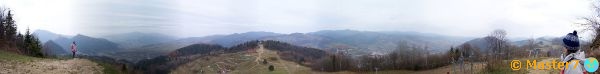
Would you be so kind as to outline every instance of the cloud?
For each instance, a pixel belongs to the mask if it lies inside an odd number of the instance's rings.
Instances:
[[[125,1],[117,0],[102,0],[98,1],[80,1],[76,2],[74,10],[78,13],[74,14],[77,19],[75,27],[76,27],[75,31],[81,31],[82,33],[86,33],[97,36],[102,35],[118,33],[139,32],[152,32],[165,33],[174,32],[173,27],[179,25],[173,20],[176,20],[175,15],[179,11],[173,8],[173,2],[160,0],[129,0]]]
[[[510,37],[529,37],[552,36],[561,36],[573,30],[580,30],[573,26],[578,17],[589,16],[590,12],[590,2],[586,0],[450,0],[330,0],[171,0],[167,1],[161,0],[108,0],[94,1],[60,0],[55,1],[41,0],[10,0],[9,6],[13,6],[23,16],[21,21],[31,24],[40,24],[38,28],[54,30],[63,33],[80,33],[98,35],[138,31],[149,32],[156,32],[184,37],[200,36],[235,33],[251,31],[268,31],[282,33],[311,32],[320,30],[343,29],[350,29],[372,31],[412,31],[457,36],[482,37],[495,29],[506,29]],[[64,31],[55,29],[64,27],[72,27]],[[54,26],[45,26],[47,22],[52,23]],[[47,1],[57,4],[38,3]]]

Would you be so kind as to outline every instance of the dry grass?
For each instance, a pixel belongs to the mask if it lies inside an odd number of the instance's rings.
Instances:
[[[241,52],[225,54],[222,54],[214,56],[205,56],[195,60],[189,63],[187,63],[179,67],[172,71],[173,74],[186,74],[197,73],[216,74],[222,71],[233,74],[311,74],[312,70],[308,67],[302,66],[294,62],[283,60],[280,58],[277,51],[275,51],[264,49],[262,46],[258,48],[256,53],[248,52]],[[273,71],[269,71],[268,68],[269,65],[273,65],[276,69]],[[261,63],[264,58],[268,61],[268,64],[263,64]]]
[[[67,73],[76,74],[102,74],[103,72],[102,73],[103,68],[96,63],[93,62],[89,60],[83,59],[74,59],[64,60],[50,59],[38,58],[26,56],[15,54],[8,52],[0,51],[0,74],[63,74]]]

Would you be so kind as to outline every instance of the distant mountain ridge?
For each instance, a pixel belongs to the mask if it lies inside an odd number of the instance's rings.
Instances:
[[[296,45],[315,48],[324,49],[328,50],[341,48],[359,50],[355,52],[358,54],[365,54],[374,51],[387,52],[396,49],[396,43],[402,41],[406,41],[418,45],[427,45],[431,47],[430,49],[439,52],[447,50],[449,47],[461,44],[466,41],[470,39],[465,37],[457,37],[438,35],[432,35],[423,33],[413,32],[379,32],[367,31],[345,30],[324,30],[316,32],[304,33],[281,34],[269,32],[254,32],[238,33],[227,35],[220,35],[215,38],[205,38],[199,42],[195,43],[203,43],[223,45],[224,47],[228,47],[244,42],[254,40],[275,40],[284,42]],[[181,45],[174,48],[170,48],[166,50],[171,50],[183,47]],[[199,41],[197,40],[190,40],[182,39],[176,41]],[[194,44],[193,42],[191,43],[181,44],[183,45],[189,45]],[[183,43],[181,42],[170,42],[173,43]]]
[[[562,38],[560,37],[551,37],[547,36],[545,37],[531,38],[529,39],[514,41],[506,41],[511,45],[519,47],[522,47],[530,44],[530,40],[533,39],[534,42],[533,43],[535,47],[533,48],[539,48],[554,49],[559,50],[563,44],[562,42]],[[483,38],[476,38],[465,42],[465,44],[469,44],[477,49],[478,49],[483,52],[489,50],[490,43],[485,39],[495,39],[497,38],[481,37]],[[588,42],[584,41],[580,41],[580,43],[586,44]]]
[[[561,45],[562,43],[562,38],[560,37],[538,37],[540,38],[536,38],[534,39],[535,43],[534,41],[535,44],[544,45]],[[511,42],[515,45],[519,46],[526,45],[529,41],[529,39],[524,39],[526,40],[522,40]],[[585,43],[585,41],[580,41],[583,43]]]
[[[44,50],[49,50],[47,51],[52,53],[49,55],[64,55],[63,51],[59,51],[62,50],[67,51],[68,54],[72,54],[70,52],[71,45],[74,41],[77,45],[78,53],[80,55],[95,55],[93,56],[102,55],[111,55],[111,54],[121,50],[122,49],[118,48],[118,44],[112,42],[102,38],[96,38],[83,35],[79,34],[69,38],[65,35],[62,35],[43,30],[37,30],[32,34],[40,36],[38,37],[41,41],[45,42],[43,46],[46,47]]]
[[[53,41],[65,49],[68,49],[72,41],[80,42],[80,49],[83,54],[104,55],[109,55],[116,58],[123,59],[129,59],[129,61],[133,61],[155,57],[160,55],[164,55],[174,50],[193,44],[214,44],[221,45],[225,47],[229,47],[253,40],[274,40],[300,46],[322,49],[326,51],[349,50],[353,54],[369,54],[374,52],[383,53],[395,50],[398,42],[402,41],[421,46],[430,46],[429,50],[436,52],[442,52],[449,49],[452,46],[456,46],[465,42],[471,38],[461,37],[456,37],[432,34],[413,32],[380,32],[368,31],[346,30],[324,30],[308,33],[302,33],[282,34],[270,32],[264,32],[260,31],[254,32],[237,33],[226,35],[216,35],[201,37],[193,37],[177,39],[172,37],[160,34],[146,33],[137,32],[131,33],[126,33],[119,35],[109,35],[102,38],[96,38],[83,35],[77,35],[71,38],[59,35],[55,38],[53,38]]]
[[[43,44],[43,48],[42,50],[43,54],[47,56],[58,57],[68,55],[70,54],[70,51],[66,50],[68,49],[65,49],[53,41],[51,40],[49,41],[45,41],[47,42]]]
[[[72,38],[71,39],[71,40],[76,42],[78,48],[78,52],[80,52],[84,54],[97,55],[106,55],[106,53],[113,53],[116,51],[120,51],[119,47],[118,49],[118,44],[112,42],[105,39],[99,38],[95,38],[87,36],[81,35],[77,35]]]
[[[265,32],[259,31],[261,32],[254,32],[236,33],[232,34],[223,36],[212,40],[209,42],[212,43],[222,45],[226,47],[230,47],[239,44],[249,41],[254,40],[258,40],[263,38],[266,37],[281,35],[283,34],[281,34],[270,32]]]
[[[45,30],[36,30],[31,33],[36,36],[37,36],[39,40],[43,43],[45,43],[50,40],[53,40],[60,37],[66,37],[66,36],[58,34]]]
[[[133,32],[129,33],[117,34],[105,36],[103,38],[116,43],[120,45],[118,46],[125,49],[138,47],[151,44],[161,43],[174,40],[177,38],[171,36],[165,35],[158,33],[150,33],[136,32]]]

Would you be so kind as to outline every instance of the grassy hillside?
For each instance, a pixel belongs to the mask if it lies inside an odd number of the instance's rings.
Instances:
[[[282,60],[276,51],[263,49],[262,51],[259,47],[256,53],[252,52],[243,52],[224,54],[219,55],[202,57],[193,61],[178,67],[170,73],[173,74],[199,74],[197,73],[206,74],[217,74],[221,72],[219,71],[224,71],[229,74],[444,74],[448,72],[457,73],[479,73],[483,69],[484,63],[475,63],[472,65],[475,65],[474,70],[466,69],[465,72],[452,72],[454,67],[458,67],[458,65],[452,65],[429,70],[416,71],[404,70],[390,70],[380,71],[358,72],[347,71],[333,72],[327,72],[313,71],[308,67],[302,66],[294,62]],[[273,65],[275,67],[274,71],[269,71],[268,68],[269,65]],[[269,64],[262,64],[263,59],[267,60]],[[255,60],[260,59],[257,61]]]
[[[180,66],[170,73],[177,74],[203,73],[214,74],[223,72],[235,74],[288,74],[293,73],[308,74],[312,72],[309,67],[302,66],[294,62],[284,60],[280,58],[277,51],[269,50],[263,48],[262,45],[259,45],[259,48],[256,49],[256,52],[248,51],[250,52],[242,52],[223,54],[202,57],[181,66]],[[273,65],[275,70],[271,71],[268,70],[269,65]],[[264,64],[262,60],[267,60],[268,63]]]
[[[0,74],[62,74],[66,73],[73,74],[102,74],[104,69],[103,67],[96,63],[86,59],[74,58],[76,59],[61,60],[55,59],[39,58],[26,56],[4,51],[0,51]]]
[[[6,61],[21,62],[27,62],[35,60],[39,60],[42,58],[31,57],[17,54],[5,51],[0,50],[0,62]]]

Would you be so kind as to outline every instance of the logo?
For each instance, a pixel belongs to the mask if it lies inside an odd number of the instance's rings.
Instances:
[[[521,66],[521,62],[518,60],[512,60],[511,63],[511,69],[514,70],[520,70]]]
[[[598,61],[594,58],[595,59],[591,59],[588,61],[583,61],[575,60],[568,62],[562,62],[554,60],[550,61],[544,61],[530,60],[526,60],[526,63],[524,64],[526,68],[526,69],[545,70],[550,70],[552,69],[557,70],[561,70],[569,68],[581,68],[581,66],[577,65],[570,65],[573,64],[579,64],[585,62],[587,62],[584,64],[591,63],[584,68],[589,69],[588,71],[595,71],[598,67]],[[520,70],[523,66],[522,67],[523,63],[519,60],[513,60],[510,62],[510,66],[512,70]]]
[[[598,68],[599,64],[597,59],[592,57],[589,58],[588,57],[584,63],[585,67],[585,69],[589,72],[595,72]]]

